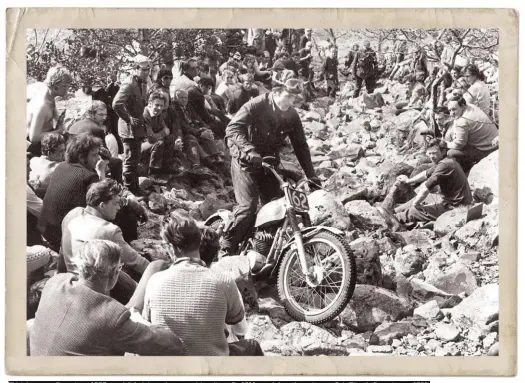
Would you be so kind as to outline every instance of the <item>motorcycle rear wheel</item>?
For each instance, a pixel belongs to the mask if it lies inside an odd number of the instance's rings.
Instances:
[[[316,272],[323,277],[315,287],[308,284],[306,278],[301,270],[297,249],[289,249],[285,255],[279,267],[277,284],[279,296],[284,307],[288,314],[298,321],[304,321],[314,324],[320,324],[330,321],[339,315],[347,305],[353,294],[356,282],[356,267],[355,258],[349,246],[344,239],[328,231],[322,231],[303,241],[307,256],[312,257]],[[328,250],[321,259],[321,252],[323,248]],[[334,298],[326,305],[326,298]],[[337,267],[326,268],[332,264]],[[320,303],[320,308],[314,307]]]

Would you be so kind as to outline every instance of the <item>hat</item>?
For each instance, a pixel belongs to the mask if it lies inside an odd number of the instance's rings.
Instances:
[[[301,80],[295,78],[291,78],[287,80],[286,80],[284,84],[284,88],[288,93],[297,94],[301,94],[302,92],[302,84]]]
[[[139,65],[140,67],[144,69],[151,68],[151,60],[147,57],[143,55],[137,55],[135,58],[135,63]]]
[[[240,53],[238,52],[236,52],[233,57],[235,59],[239,59],[239,61],[242,57]]]

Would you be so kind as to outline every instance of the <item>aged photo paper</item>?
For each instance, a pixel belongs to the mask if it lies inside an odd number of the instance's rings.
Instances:
[[[6,223],[6,358],[6,374],[13,375],[162,375],[168,376],[185,375],[217,376],[222,375],[301,375],[354,376],[358,375],[433,376],[443,375],[512,376],[517,372],[517,160],[518,132],[518,13],[511,9],[230,9],[129,9],[63,8],[12,8],[7,10],[7,36]],[[23,129],[26,112],[22,105],[26,104],[26,34],[28,29],[63,28],[96,29],[109,28],[248,28],[327,28],[331,31],[347,29],[414,28],[497,29],[499,49],[497,56],[501,69],[499,77],[499,143],[501,147],[499,187],[499,349],[499,356],[363,356],[357,355],[317,357],[310,356],[228,357],[150,357],[142,356],[73,358],[42,356],[37,358],[26,356],[26,261],[23,256],[26,234],[24,190],[26,181],[24,168],[26,141]],[[471,211],[472,216],[481,212]]]

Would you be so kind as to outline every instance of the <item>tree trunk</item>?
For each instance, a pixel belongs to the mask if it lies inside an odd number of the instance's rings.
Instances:
[[[140,52],[140,53],[145,56],[149,56],[150,35],[150,31],[147,29],[139,29]]]

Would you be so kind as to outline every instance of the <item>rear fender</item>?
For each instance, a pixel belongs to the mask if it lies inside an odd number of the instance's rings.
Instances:
[[[223,220],[225,225],[226,225],[231,221],[233,217],[233,213],[231,211],[223,209],[219,209],[217,212],[212,215],[205,221],[204,225],[206,226],[210,226],[214,221],[218,219],[222,219]]]
[[[344,232],[338,229],[332,227],[320,226],[312,226],[314,227],[309,227],[301,229],[301,233],[303,238],[303,240],[309,238],[318,233],[322,231],[328,231],[336,235],[340,236],[344,236]],[[283,248],[278,257],[277,261],[276,266],[272,272],[272,274],[277,273],[278,267],[277,267],[280,263],[284,257],[284,256],[294,242],[294,238],[292,238]]]

